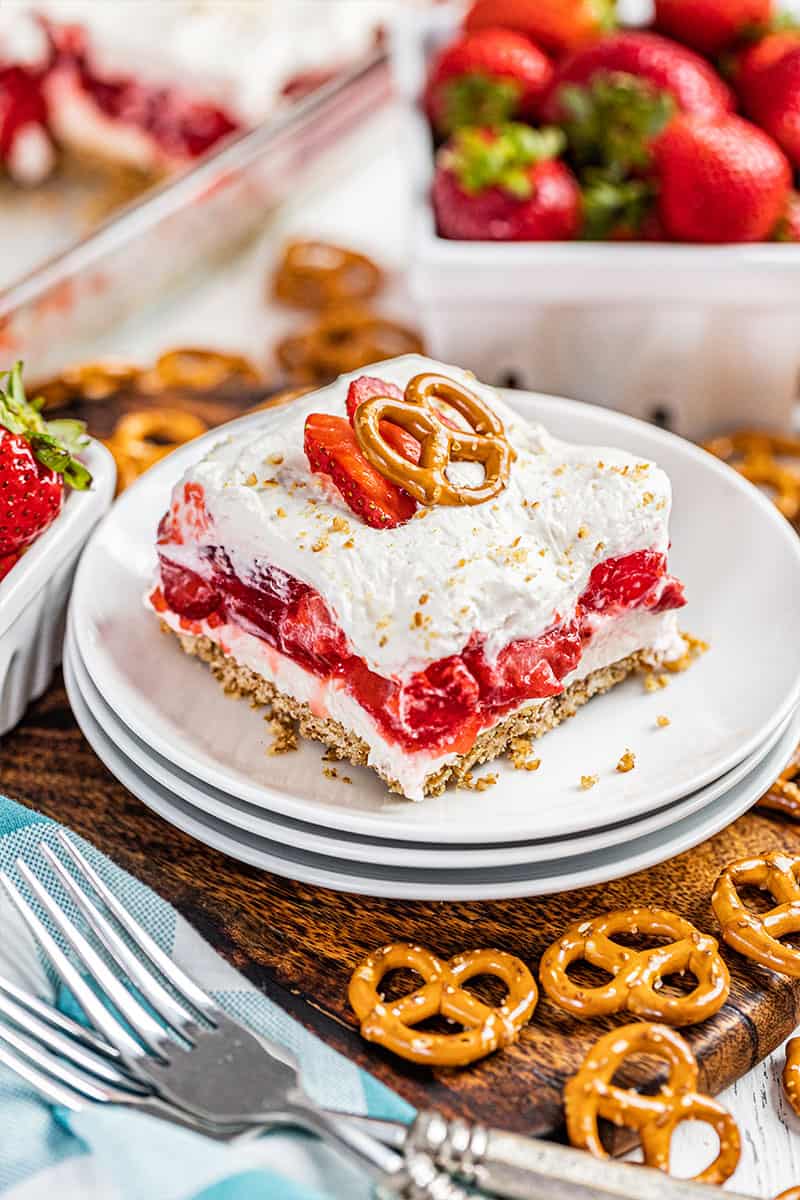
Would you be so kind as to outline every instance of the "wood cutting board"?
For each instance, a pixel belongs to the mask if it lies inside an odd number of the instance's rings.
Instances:
[[[81,736],[59,678],[3,743],[0,755],[0,792],[51,816],[82,835],[173,904],[225,958],[323,1040],[368,1069],[418,1107],[436,1106],[449,1113],[539,1135],[563,1136],[561,1089],[598,1036],[627,1017],[581,1022],[559,1011],[543,996],[533,1019],[516,1044],[465,1070],[433,1070],[406,1064],[362,1040],[346,1000],[349,975],[363,955],[395,939],[417,941],[445,957],[470,949],[495,946],[522,957],[535,972],[541,953],[572,921],[635,905],[656,905],[677,911],[705,932],[718,933],[710,905],[711,888],[720,869],[733,859],[779,848],[800,855],[800,826],[755,810],[706,843],[658,867],[610,884],[547,898],[463,903],[393,901],[341,894],[285,880],[246,866],[199,844],[149,811],[110,775]],[[685,1031],[701,1063],[701,1086],[715,1094],[734,1082],[783,1041],[800,1021],[800,981],[786,980],[724,949],[732,977],[731,999],[712,1020]],[[110,432],[115,414],[136,406],[137,397],[128,394],[85,407],[84,413],[101,436]],[[653,1088],[659,1081],[657,1065],[644,1060],[633,1065],[626,1082]],[[252,389],[226,398],[227,416],[241,411],[269,391]],[[197,400],[171,394],[170,400],[195,408]],[[615,1149],[631,1142],[616,1134]],[[210,424],[220,416],[203,407]]]

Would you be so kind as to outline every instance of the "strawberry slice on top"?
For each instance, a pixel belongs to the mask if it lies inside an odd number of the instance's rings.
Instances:
[[[62,420],[48,422],[42,417],[39,405],[26,399],[22,378],[22,363],[17,363],[10,371],[0,374],[0,558],[18,555],[43,533],[61,511],[65,486],[84,491],[91,483],[91,474],[74,456],[88,443],[82,422]]]
[[[324,413],[312,413],[306,419],[304,437],[305,452],[312,470],[329,476],[352,511],[373,528],[393,528],[411,518],[416,510],[416,503],[409,495],[388,480],[369,463],[362,453],[348,418]]]
[[[353,423],[356,408],[367,400],[379,397],[388,397],[399,402],[404,399],[403,392],[398,386],[375,377],[361,376],[350,383],[346,400],[346,407],[349,420]],[[419,461],[421,449],[420,443],[409,433],[391,421],[381,421],[379,428],[383,440],[403,457],[416,465]]]

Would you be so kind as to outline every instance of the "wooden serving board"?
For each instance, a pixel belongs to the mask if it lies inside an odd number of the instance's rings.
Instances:
[[[519,956],[535,969],[542,952],[572,921],[621,907],[652,904],[674,909],[706,932],[716,932],[708,898],[719,868],[735,858],[779,847],[800,854],[800,830],[784,820],[753,811],[710,841],[658,867],[614,883],[548,898],[462,903],[426,903],[373,899],[318,889],[263,873],[199,844],[149,811],[110,775],[81,736],[59,679],[4,741],[0,758],[0,792],[38,809],[80,833],[172,903],[225,958],[322,1039],[368,1069],[417,1106],[437,1106],[449,1113],[541,1135],[562,1136],[562,1084],[577,1068],[593,1040],[625,1017],[579,1022],[541,999],[533,1020],[515,1045],[463,1071],[432,1070],[403,1063],[361,1040],[346,998],[349,974],[365,953],[393,940],[415,940],[443,955],[494,945]],[[731,998],[713,1019],[686,1032],[701,1064],[702,1086],[715,1093],[728,1086],[779,1045],[800,1020],[800,981],[788,981],[725,950],[732,977]],[[629,1078],[638,1085],[656,1084],[657,1072],[643,1060]]]

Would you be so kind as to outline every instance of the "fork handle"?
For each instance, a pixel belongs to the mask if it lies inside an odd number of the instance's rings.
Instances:
[[[708,1200],[710,1188],[690,1181],[676,1180],[657,1170],[611,1161],[600,1163],[588,1154],[559,1144],[445,1118],[441,1113],[421,1112],[410,1127],[405,1154],[416,1152],[428,1156],[436,1166],[492,1194],[512,1200],[597,1200],[598,1196],[628,1200]],[[725,1200],[749,1200],[726,1191]]]
[[[285,1115],[307,1131],[315,1134],[361,1169],[369,1174],[375,1182],[377,1194],[383,1200],[469,1200],[468,1194],[447,1174],[440,1171],[427,1151],[408,1145],[403,1155],[379,1142],[368,1133],[347,1121],[319,1108],[304,1097],[297,1097],[290,1101],[285,1110]]]

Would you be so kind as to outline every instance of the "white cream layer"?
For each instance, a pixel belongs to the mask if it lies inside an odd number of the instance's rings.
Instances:
[[[340,680],[323,681],[264,642],[233,624],[210,626],[202,620],[196,624],[200,631],[240,664],[272,682],[280,692],[308,705],[317,717],[332,718],[360,737],[369,747],[369,766],[398,783],[407,799],[422,801],[425,778],[456,758],[457,754],[408,753],[401,746],[385,739],[370,716],[344,688]],[[653,614],[640,612],[617,618],[597,618],[593,637],[577,668],[564,679],[564,687],[639,650],[652,650],[655,661],[680,657],[685,648],[678,632],[675,612]],[[169,611],[156,614],[176,632],[184,633],[179,617]],[[520,708],[533,706],[537,701],[526,701]],[[496,723],[510,715],[506,712]]]
[[[204,573],[197,544],[222,545],[241,579],[251,579],[257,562],[276,565],[319,591],[358,655],[382,676],[404,679],[438,659],[460,652],[475,631],[484,637],[489,659],[513,639],[534,637],[572,613],[595,565],[604,559],[647,549],[667,553],[671,493],[669,479],[659,468],[622,451],[563,443],[515,414],[494,391],[463,370],[411,354],[355,372],[281,410],[264,414],[263,427],[229,435],[187,472],[173,494],[179,499],[185,482],[200,483],[212,524],[204,533],[187,527],[187,544],[162,547],[171,559]],[[371,529],[353,514],[329,480],[310,471],[303,447],[304,423],[310,412],[344,413],[349,380],[366,373],[403,386],[419,371],[439,371],[477,392],[501,417],[517,454],[507,487],[493,500],[476,506],[420,508],[413,519],[394,529]],[[464,463],[451,470],[474,482],[482,468]]]

